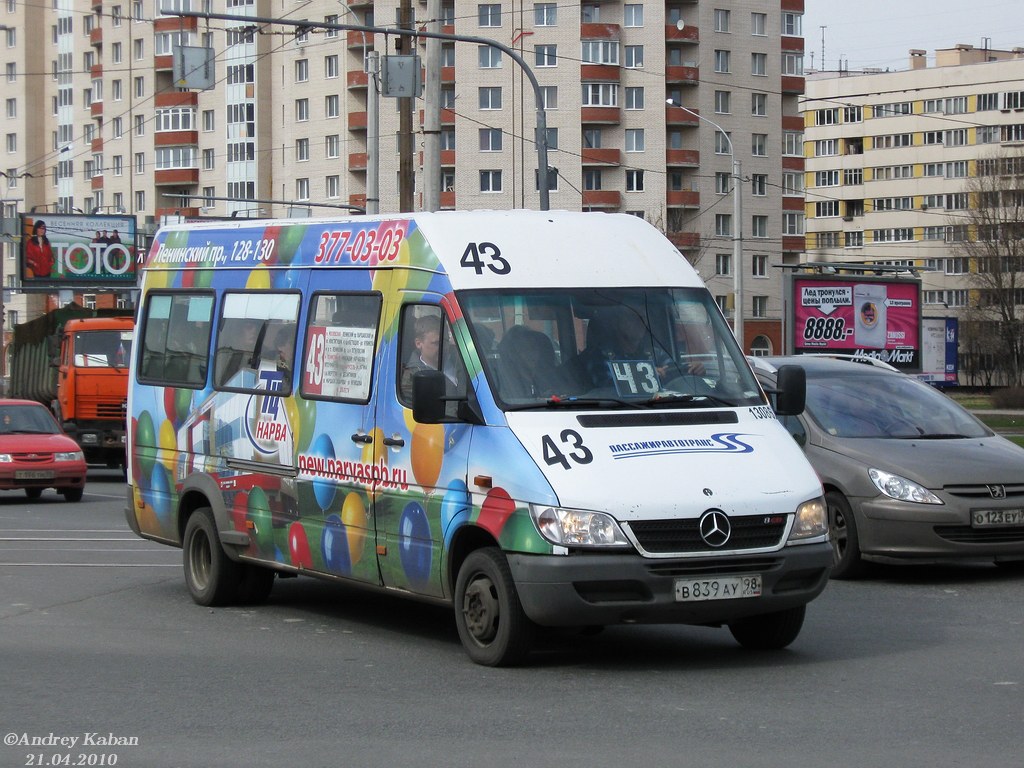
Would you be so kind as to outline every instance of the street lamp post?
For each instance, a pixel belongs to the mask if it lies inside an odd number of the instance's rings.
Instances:
[[[733,254],[734,296],[734,320],[733,325],[734,335],[745,353],[743,322],[743,273],[742,250],[742,198],[741,191],[742,179],[740,159],[735,152],[733,143],[727,132],[718,124],[694,111],[677,103],[672,99],[666,99],[667,105],[681,109],[699,120],[709,123],[721,133],[727,143],[732,161],[733,223],[732,232]]]

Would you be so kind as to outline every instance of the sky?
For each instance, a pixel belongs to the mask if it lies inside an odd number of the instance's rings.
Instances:
[[[813,53],[813,68],[822,69],[822,34],[824,25],[824,69],[836,70],[841,57],[848,70],[860,70],[866,67],[899,70],[909,69],[909,49],[927,50],[929,67],[934,64],[934,49],[949,48],[961,42],[982,48],[984,38],[989,38],[989,48],[1007,50],[1024,45],[1024,3],[1020,0],[805,0],[803,27],[806,54],[804,67],[811,68]]]

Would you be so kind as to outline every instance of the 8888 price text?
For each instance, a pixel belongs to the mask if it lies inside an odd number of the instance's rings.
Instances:
[[[841,317],[811,317],[806,320],[803,331],[803,337],[804,341],[819,340],[829,340],[842,341],[852,334],[852,329],[847,328],[845,319]]]

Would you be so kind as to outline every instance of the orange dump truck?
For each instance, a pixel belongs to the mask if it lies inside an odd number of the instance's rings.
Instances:
[[[81,447],[88,462],[117,466],[123,465],[125,460],[124,444],[128,369],[135,320],[122,309],[117,315],[71,305],[15,327],[11,356],[11,396],[36,400],[51,408],[64,429]]]

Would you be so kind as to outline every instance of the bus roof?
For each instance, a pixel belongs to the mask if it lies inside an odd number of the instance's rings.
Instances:
[[[350,217],[258,220],[232,220],[171,225],[160,229],[148,254],[144,269],[252,269],[259,266],[289,269],[301,266],[320,268],[412,268],[447,273],[453,289],[501,287],[601,286],[644,285],[698,286],[703,284],[689,263],[657,229],[636,216],[621,214],[514,210],[506,211],[457,211]]]

